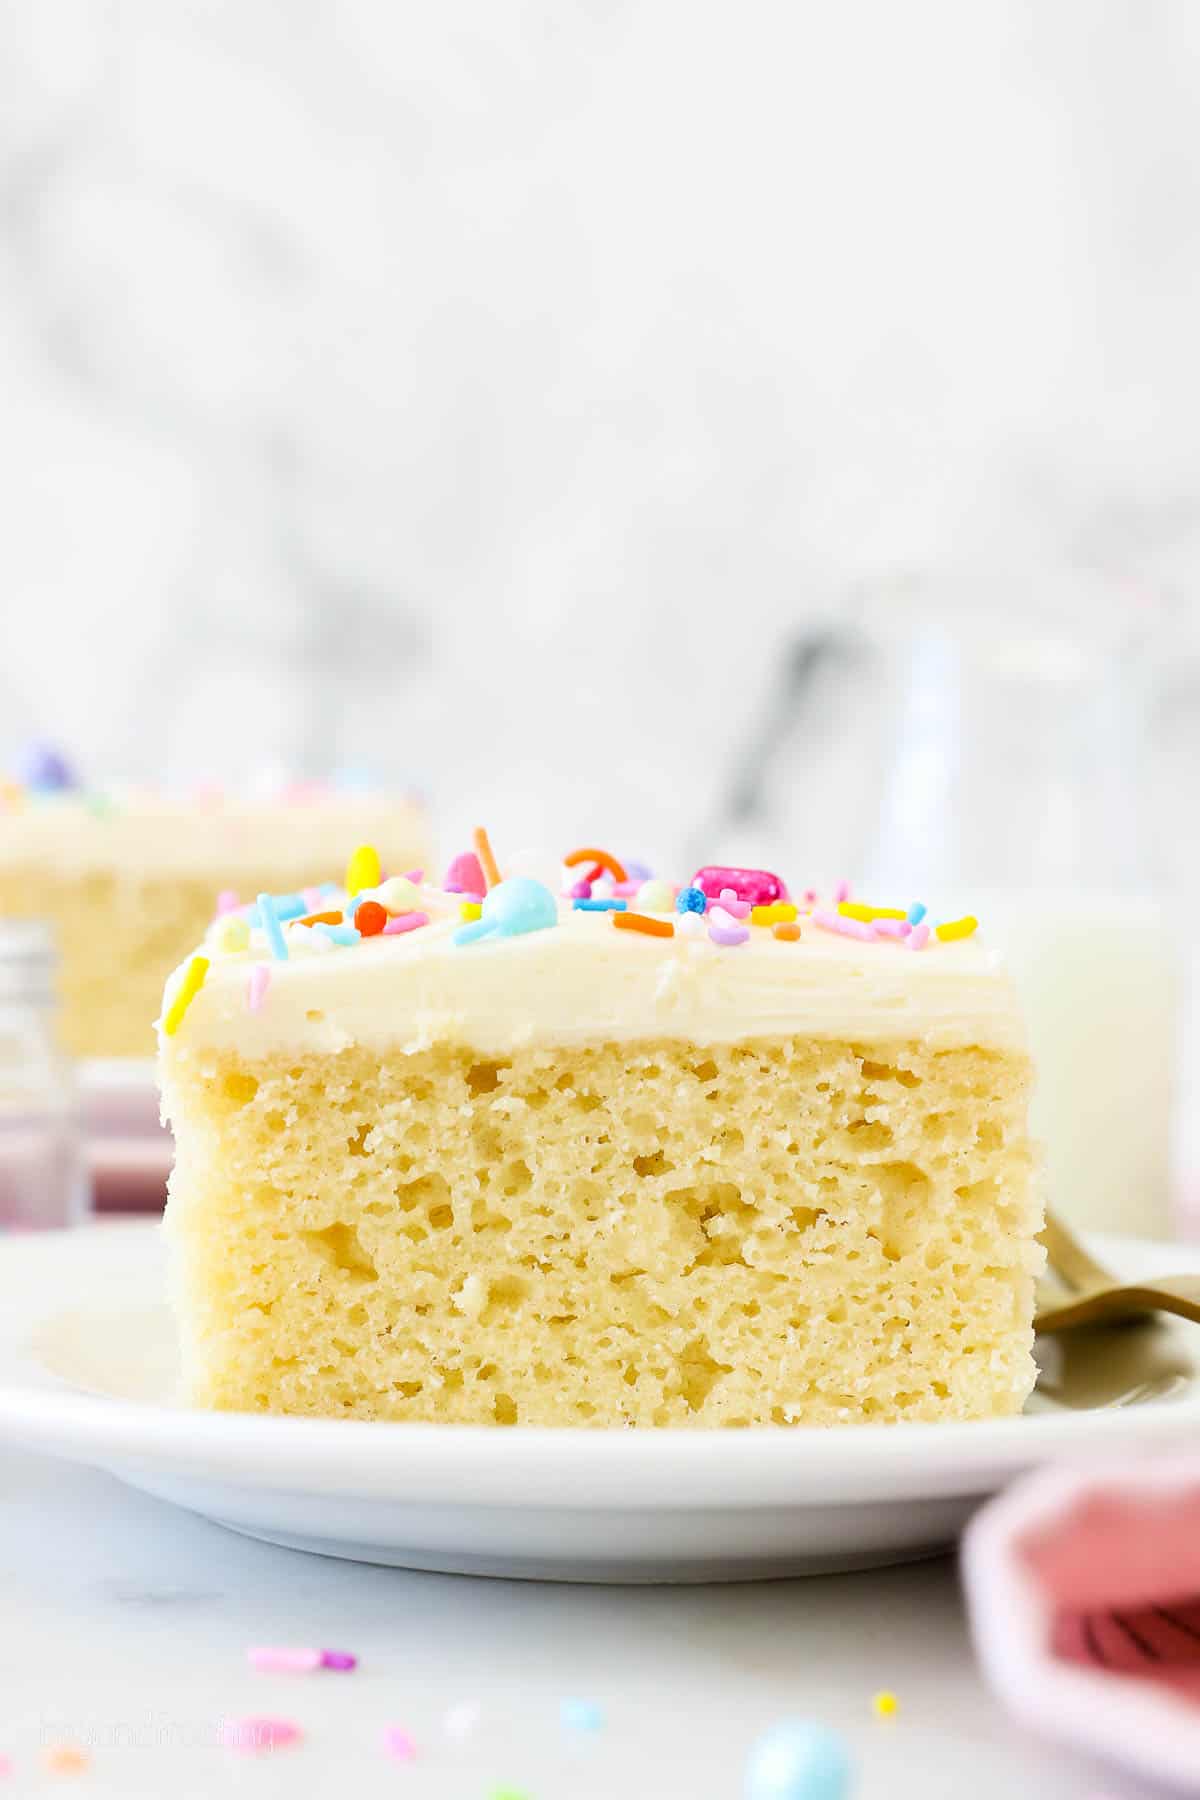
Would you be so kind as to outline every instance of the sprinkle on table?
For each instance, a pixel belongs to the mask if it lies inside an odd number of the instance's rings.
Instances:
[[[669,938],[675,935],[675,925],[669,920],[626,911],[613,911],[611,915],[614,927],[658,938]]]
[[[172,1036],[176,1033],[190,1005],[204,983],[210,967],[209,959],[202,955],[195,955],[190,960],[183,978],[170,1005],[163,1018],[163,1030],[165,1035]]]
[[[408,1762],[415,1760],[417,1753],[416,1743],[410,1732],[402,1726],[393,1724],[385,1727],[383,1734],[383,1746],[385,1753],[397,1761]]]
[[[227,1749],[242,1755],[256,1755],[295,1745],[302,1739],[303,1733],[299,1725],[290,1720],[263,1716],[249,1716],[241,1718],[223,1720],[220,1727],[220,1743]]]
[[[79,1775],[88,1769],[91,1760],[86,1751],[76,1745],[65,1743],[48,1747],[44,1759],[46,1768],[52,1773],[62,1775]]]

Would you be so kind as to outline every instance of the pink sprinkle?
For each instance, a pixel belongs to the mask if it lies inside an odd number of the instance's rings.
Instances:
[[[303,900],[309,913],[325,910],[324,903],[324,895],[319,887],[306,887],[301,890]]]
[[[640,881],[630,880],[614,883],[612,889],[613,897],[624,898],[636,897],[641,885]]]
[[[876,935],[897,939],[902,939],[908,937],[913,929],[908,920],[877,919],[871,922],[872,929]]]
[[[751,906],[749,902],[739,900],[734,889],[727,887],[720,891],[719,897],[720,903],[727,913],[736,919],[744,919],[751,913]]]
[[[411,931],[429,923],[428,915],[423,912],[412,912],[389,918],[380,935],[395,935]]]
[[[225,1748],[241,1754],[254,1755],[293,1745],[300,1741],[303,1735],[300,1727],[293,1722],[276,1718],[251,1716],[239,1719],[223,1720],[220,1729],[220,1741]]]
[[[750,938],[750,932],[746,927],[739,925],[722,926],[718,924],[709,926],[708,935],[711,941],[720,945],[733,946],[745,943]]]
[[[804,903],[810,906],[815,906],[818,900],[818,894],[816,890],[810,888],[804,891],[803,897]]]
[[[592,897],[592,883],[584,878],[574,884],[567,892],[567,897],[573,899],[587,899]]]
[[[840,880],[834,890],[834,899],[835,905],[839,905],[849,899],[851,894],[851,883],[846,880]]]
[[[876,941],[874,932],[869,924],[818,907],[812,914],[813,923],[832,932],[870,942]]]
[[[225,888],[218,893],[216,903],[216,916],[223,916],[238,909],[239,899],[235,890]]]
[[[339,1671],[349,1671],[355,1669],[358,1663],[357,1656],[349,1652],[326,1649],[320,1652],[321,1665],[326,1668]]]
[[[323,1654],[319,1649],[276,1647],[256,1647],[247,1650],[247,1658],[253,1668],[266,1672],[310,1672],[322,1666]]]
[[[478,857],[472,852],[465,852],[453,858],[444,875],[442,884],[445,891],[477,893],[486,891],[487,884]]]
[[[385,1727],[383,1735],[383,1746],[386,1753],[399,1761],[408,1762],[415,1759],[417,1752],[416,1744],[410,1733],[402,1727],[395,1725]]]
[[[259,962],[254,964],[250,971],[247,987],[247,1003],[249,1010],[256,1013],[261,1010],[270,981],[270,968],[265,962]]]
[[[914,928],[906,941],[906,947],[914,951],[922,949],[930,937],[930,927],[922,922]]]
[[[423,868],[416,868],[407,872],[404,878],[419,886],[423,882],[424,874]]]

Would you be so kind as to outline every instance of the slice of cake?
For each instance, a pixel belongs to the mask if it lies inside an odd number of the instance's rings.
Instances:
[[[573,858],[564,896],[525,876],[500,881],[483,842],[484,866],[457,859],[454,886],[490,890],[483,899],[393,880],[369,889],[373,859],[358,864],[354,899],[307,921],[280,921],[269,897],[255,914],[226,921],[168,983],[160,1026],[163,1097],[178,1145],[167,1216],[189,1393],[203,1407],[382,1419],[545,1425],[727,1426],[980,1418],[1017,1412],[1033,1386],[1032,1310],[1041,1218],[1026,1120],[1030,1072],[1011,984],[966,919],[931,930],[919,907],[797,906],[765,871],[703,870],[687,887],[637,880],[599,851]]]
[[[60,759],[44,755],[38,764],[40,779],[0,785],[0,917],[42,917],[54,926],[60,958],[61,1039],[69,1051],[87,1057],[152,1057],[155,1048],[151,1025],[166,976],[203,934],[223,888],[251,898],[260,891],[298,891],[319,883],[344,856],[346,842],[371,839],[397,871],[422,864],[428,849],[423,813],[411,799],[315,784],[296,785],[262,797],[236,798],[212,789],[175,797],[148,791],[87,792],[75,786]]]

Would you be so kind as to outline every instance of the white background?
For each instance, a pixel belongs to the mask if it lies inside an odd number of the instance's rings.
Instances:
[[[452,837],[479,815],[504,842],[594,834],[651,850],[701,823],[793,634],[869,583],[911,568],[950,572],[965,605],[998,608],[1030,582],[1166,585],[1188,597],[1200,555],[1200,11],[1185,0],[720,5],[714,0],[469,0],[444,8],[354,0],[4,0],[0,24],[0,757],[33,731],[63,739],[93,775],[233,780],[270,759],[313,772],[349,761],[422,786]]]

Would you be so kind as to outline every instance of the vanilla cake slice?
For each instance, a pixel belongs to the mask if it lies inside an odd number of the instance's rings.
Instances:
[[[762,871],[705,870],[679,891],[663,881],[636,881],[603,852],[579,853],[563,896],[527,876],[494,880],[485,898],[393,880],[380,884],[370,851],[357,854],[353,896],[315,920],[281,923],[271,901],[256,915],[219,921],[207,944],[168,983],[160,1034],[163,1103],[177,1138],[166,1225],[191,1398],[206,1408],[505,1425],[745,1426],[975,1418],[1018,1412],[1034,1383],[1031,1315],[1042,1225],[1026,1118],[1030,1070],[1013,989],[995,957],[958,921],[931,931],[913,912],[850,903],[798,910],[781,882]],[[474,857],[455,859],[450,887],[483,892]]]

